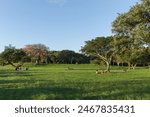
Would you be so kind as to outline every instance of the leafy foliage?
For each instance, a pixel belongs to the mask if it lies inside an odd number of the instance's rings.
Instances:
[[[34,44],[30,45],[25,45],[27,46],[23,48],[23,49],[30,58],[31,56],[32,61],[35,62],[37,63],[35,64],[39,64],[43,62],[47,62],[48,52],[49,48],[47,47],[43,44]]]
[[[21,67],[22,66],[24,61],[24,56],[25,58],[26,54],[22,49],[8,48],[6,48],[1,54],[1,60],[3,61],[2,65],[9,64],[13,66],[14,68],[15,66],[15,70],[18,70],[20,66]],[[21,62],[17,65],[13,64],[15,63],[19,63],[17,62]]]
[[[52,63],[67,64],[73,64],[80,63],[78,64],[83,63],[90,63],[90,57],[87,56],[83,54],[75,52],[71,50],[64,50],[60,51],[50,51],[49,54],[49,58]]]
[[[23,61],[21,62],[25,61],[23,59],[26,55],[24,51],[21,49],[17,49],[13,48],[15,49],[9,48],[8,48],[3,51],[5,52],[2,52],[1,57],[6,61],[9,63],[12,62],[16,62]]]
[[[119,15],[113,23],[112,26],[112,31],[115,35],[115,42],[116,58],[119,61],[123,61],[128,63],[130,69],[130,67],[131,63],[133,67],[133,65],[135,65],[140,62],[146,62],[140,57],[143,56],[143,51],[150,47],[150,4],[149,6],[150,2],[149,0],[143,0],[139,3],[138,3],[130,9],[127,13],[119,14]],[[142,60],[139,60],[140,59]]]
[[[95,39],[91,39],[93,40],[87,41],[86,40],[85,45],[86,46],[82,47],[81,51],[86,54],[88,55],[95,56],[99,58],[107,64],[107,68],[108,72],[110,69],[110,65],[114,51],[113,42],[113,37],[98,37]]]

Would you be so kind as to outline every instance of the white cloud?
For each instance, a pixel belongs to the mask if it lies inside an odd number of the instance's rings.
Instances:
[[[64,5],[65,4],[67,0],[49,0],[47,1],[51,4]]]

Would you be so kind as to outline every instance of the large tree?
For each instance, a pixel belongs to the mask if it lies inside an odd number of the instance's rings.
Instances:
[[[48,50],[50,49],[43,44],[32,44],[30,45],[26,45],[23,49],[30,58],[31,56],[31,60],[34,62],[36,62],[36,64],[41,64],[39,63],[46,62],[47,64]]]
[[[85,54],[97,57],[104,62],[105,62],[105,63],[107,66],[107,70],[110,71],[110,66],[114,52],[113,41],[113,37],[98,37],[95,39],[91,39],[93,40],[87,41],[85,42],[85,46],[81,48],[81,52],[85,53]]]
[[[129,67],[134,65],[138,63],[135,63],[136,60],[139,59],[140,54],[142,54],[142,48],[146,47],[150,47],[150,1],[148,0],[143,0],[139,3],[138,3],[134,6],[126,13],[120,14],[119,15],[113,23],[112,28],[112,30],[115,35],[115,44],[116,54],[120,55],[119,60],[121,57],[121,59],[129,64]]]
[[[119,15],[113,23],[112,28],[112,30],[116,35],[121,36],[119,35],[127,36],[134,41],[135,44],[150,44],[150,39],[149,41],[150,35],[150,1],[148,0],[142,0],[141,2],[136,4],[135,6],[131,7],[131,8],[127,13],[119,14]]]
[[[128,63],[129,69],[132,67],[133,69],[133,66],[136,66],[136,64],[133,60],[137,59],[136,58],[135,54],[136,55],[139,55],[137,54],[137,50],[139,50],[138,46],[136,46],[136,47],[131,44],[133,44],[133,40],[131,39],[127,36],[115,36],[114,39],[115,37],[114,46],[115,50],[114,52],[114,56],[115,60],[119,66],[119,63]]]
[[[22,66],[24,62],[24,58],[26,57],[26,53],[21,49],[10,48],[6,48],[1,54],[1,58],[3,61],[3,65],[8,64],[13,65],[11,66],[15,67],[15,70],[17,70]],[[17,63],[19,64],[14,64]]]

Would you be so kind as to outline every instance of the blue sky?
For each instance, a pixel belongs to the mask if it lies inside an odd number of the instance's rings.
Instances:
[[[17,48],[21,48],[28,44],[35,44],[40,43],[44,44],[50,48],[50,50],[59,50],[68,49],[73,50],[78,52],[84,44],[85,41],[94,38],[98,36],[108,36],[112,35],[111,30],[111,24],[115,19],[118,13],[128,12],[129,8],[141,0],[0,0],[0,52],[4,50],[4,46],[11,44]]]

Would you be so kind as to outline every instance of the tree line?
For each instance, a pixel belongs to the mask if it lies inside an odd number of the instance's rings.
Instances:
[[[45,64],[52,63],[74,64],[77,63],[90,63],[90,60],[92,60],[98,64],[104,63],[107,67],[107,71],[110,71],[110,65],[114,65],[115,64],[119,66],[120,64],[123,65],[128,65],[128,69],[133,69],[138,65],[150,65],[150,0],[140,0],[142,1],[136,4],[137,5],[132,6],[128,12],[119,14],[113,22],[112,25],[112,30],[113,34],[112,36],[104,37],[97,37],[88,41],[86,41],[84,46],[82,46],[80,52],[81,50],[82,54],[70,50],[54,51],[49,51],[49,48],[42,44],[38,44],[26,45],[24,48],[20,49],[11,48],[11,47],[5,49],[0,55],[0,59],[1,63],[7,63],[13,65],[13,62],[23,61],[37,63],[35,64],[47,63]]]
[[[22,64],[26,62],[31,62],[37,65],[44,64],[77,64],[81,64],[89,63],[90,59],[89,57],[83,54],[75,52],[71,50],[54,51],[50,51],[48,47],[43,44],[32,44],[28,45],[24,46],[26,47],[19,49],[14,48],[16,47],[9,46],[5,47],[4,51],[0,54],[0,63],[1,65],[5,65],[9,64],[15,67],[16,71],[18,69],[20,65],[24,65]],[[13,64],[15,63],[19,63],[17,65]]]

